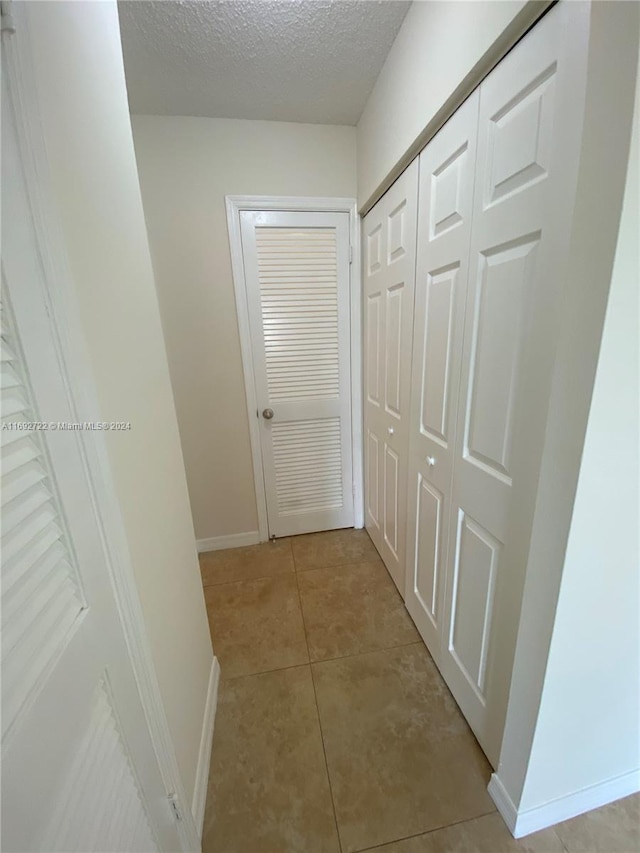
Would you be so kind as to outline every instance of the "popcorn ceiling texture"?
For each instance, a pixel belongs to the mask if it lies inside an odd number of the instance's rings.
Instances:
[[[140,2],[121,0],[119,9],[131,113],[199,116],[355,125],[411,3],[398,0],[231,0],[224,2]]]

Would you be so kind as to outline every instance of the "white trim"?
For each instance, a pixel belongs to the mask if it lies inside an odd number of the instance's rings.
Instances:
[[[214,657],[210,673],[198,758],[192,805],[192,814],[200,839],[202,838],[212,746],[220,676],[220,668],[218,660]]]
[[[360,274],[360,231],[356,200],[347,198],[251,196],[226,195],[225,199],[234,285],[242,358],[258,519],[259,541],[268,541],[268,525],[265,487],[263,478],[262,455],[258,421],[256,415],[258,409],[254,375],[240,227],[240,211],[266,210],[348,212],[350,219],[350,238],[352,249],[352,260],[350,270],[351,340],[351,387],[354,527],[361,528],[364,524],[363,488],[362,377],[362,334],[361,330],[362,312]]]
[[[257,544],[261,541],[259,531],[251,531],[242,533],[234,534],[202,539],[196,541],[197,549],[198,553],[239,547]]]
[[[640,770],[636,770],[621,776],[596,784],[533,808],[518,812],[497,774],[492,774],[488,789],[490,795],[513,836],[518,839],[608,804],[640,791]]]
[[[61,372],[67,385],[68,399],[76,422],[101,420],[93,379],[89,369],[84,334],[63,241],[51,181],[32,67],[31,48],[25,11],[19,3],[12,6],[16,22],[16,33],[3,41],[9,90],[15,109],[16,129],[22,153],[22,161],[35,232],[39,245],[46,288],[43,293],[58,351]],[[167,796],[174,795],[182,815],[177,827],[182,852],[195,853],[201,849],[196,827],[187,800],[167,719],[143,617],[124,525],[113,481],[103,432],[90,430],[79,432],[86,478],[93,497],[93,509],[101,535],[114,593],[140,696]]]
[[[359,529],[364,528],[363,416],[363,363],[362,320],[363,314],[361,268],[361,221],[357,213],[355,201],[350,214],[350,240],[352,249],[350,277],[351,303],[351,380],[352,392],[351,396],[352,422],[352,464],[354,515],[354,528]]]
[[[517,819],[517,810],[501,781],[496,773],[492,773],[487,790],[497,809],[513,836]]]

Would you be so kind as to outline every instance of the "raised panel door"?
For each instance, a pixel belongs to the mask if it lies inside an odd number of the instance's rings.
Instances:
[[[436,662],[440,661],[442,640],[445,581],[450,518],[450,506],[464,318],[468,274],[479,96],[476,91],[436,135],[420,156],[420,179],[417,262],[410,425],[406,605]]]
[[[365,389],[365,525],[399,590],[404,595],[406,528],[406,496],[411,357],[415,264],[418,164],[415,160],[366,217],[363,224],[364,267]]]
[[[580,70],[586,54],[586,31],[564,19],[573,15],[570,4],[558,4],[537,25],[481,84],[469,268],[452,475],[441,671],[490,761],[497,765],[505,715],[543,438],[545,412],[551,383],[557,311],[562,292],[562,261],[568,252],[572,205],[582,125],[581,99],[585,79]]]

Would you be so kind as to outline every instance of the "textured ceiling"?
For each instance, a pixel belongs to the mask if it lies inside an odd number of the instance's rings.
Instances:
[[[119,7],[124,56],[131,111],[135,113],[202,116],[354,125],[357,121],[410,4],[396,0],[230,0],[211,2],[174,2],[170,0],[121,0]]]

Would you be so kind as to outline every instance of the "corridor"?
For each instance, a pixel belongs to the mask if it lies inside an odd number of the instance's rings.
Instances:
[[[203,853],[352,853],[374,849],[387,853],[444,853],[450,851],[557,853],[593,850],[634,850],[638,800],[633,798],[516,842],[511,838],[486,791],[491,769],[419,637],[390,578],[365,531],[343,530],[284,539],[273,543],[201,554],[201,567],[212,637],[222,669],[203,842]],[[597,824],[603,846],[585,847],[580,838],[586,821]]]

